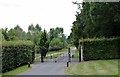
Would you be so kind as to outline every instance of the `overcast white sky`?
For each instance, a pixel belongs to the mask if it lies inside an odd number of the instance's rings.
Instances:
[[[77,1],[75,0],[0,0],[0,27],[3,28],[8,27],[9,29],[14,27],[18,24],[23,30],[27,32],[28,29],[27,29],[30,24],[32,24],[36,25],[38,22],[39,26],[40,24],[43,30],[45,28],[48,32],[50,28],[54,28],[58,26],[59,27],[63,27],[64,29],[64,33],[69,35],[71,31],[72,22],[75,20],[75,16],[77,9],[77,5],[73,5],[72,2],[73,1]],[[79,0],[79,2],[82,2],[82,0]]]

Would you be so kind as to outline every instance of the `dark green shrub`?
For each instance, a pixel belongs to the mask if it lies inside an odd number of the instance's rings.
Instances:
[[[100,39],[96,38],[97,39],[93,38],[95,39],[88,39],[80,40],[80,44],[79,47],[80,48],[81,43],[82,45],[82,41],[84,45],[82,46],[84,46],[83,50],[83,54],[84,60],[97,60],[112,59],[119,59],[120,58],[119,54],[120,50],[120,38],[98,38]]]
[[[33,60],[34,55],[32,58],[32,53],[34,50],[34,46],[32,42],[28,41],[15,41],[17,42],[13,41],[3,41],[2,44],[2,72],[6,72],[10,70],[15,69],[17,67],[27,64],[29,61],[31,64],[34,59]]]

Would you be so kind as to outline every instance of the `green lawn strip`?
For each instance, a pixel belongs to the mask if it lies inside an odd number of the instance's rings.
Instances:
[[[112,61],[114,60],[110,60],[105,62],[104,62],[100,65],[104,66],[102,67],[105,68],[108,72],[112,72],[108,74],[114,75],[118,75],[118,61],[116,60]],[[103,64],[104,65],[102,65],[102,64]],[[109,65],[108,66],[108,64],[109,64]]]
[[[77,65],[74,69],[78,70],[75,72],[79,75],[85,75],[85,74],[87,70],[85,70],[87,66],[88,67],[86,64],[86,62],[81,63],[83,62],[80,63],[82,64]]]
[[[86,66],[84,65],[84,67],[86,67],[84,70],[87,70],[87,75],[95,75],[96,74],[96,71],[95,71],[96,70],[94,64],[95,62],[91,62],[90,60],[89,63],[86,63]],[[87,67],[86,66],[87,66]]]
[[[118,65],[118,62],[119,60],[114,59],[114,62],[113,60],[109,60],[109,63],[112,63],[114,65]]]
[[[66,66],[64,71],[66,75],[72,75],[74,74],[71,74],[70,70],[71,72],[72,68],[71,70],[71,65],[69,68],[67,67]]]
[[[28,70],[29,69],[27,65],[23,65],[25,66],[22,66],[10,71],[2,74],[3,76],[3,77],[7,76],[8,77],[8,76],[11,77],[13,75],[16,75],[23,72]],[[11,76],[9,76],[10,74]],[[4,75],[5,75],[6,76],[4,76]]]
[[[111,60],[100,60],[95,64],[96,72],[97,70],[97,75],[118,75],[114,73],[113,72],[112,68],[118,69],[114,67],[117,65],[112,66],[114,65],[110,65],[112,64],[108,62]],[[114,63],[114,60],[113,61]],[[109,67],[109,68],[108,69],[108,67]],[[117,70],[116,71],[117,73]]]
[[[80,69],[84,71],[80,72],[79,73],[79,74],[86,75],[94,75],[95,71],[94,73],[95,68],[94,67],[93,62],[89,62],[91,61],[87,62],[84,62],[83,67],[83,69]],[[80,67],[79,65],[78,69]]]
[[[98,60],[96,61],[91,61],[81,62],[78,64],[69,68],[68,66],[66,69],[66,74],[79,75],[118,75],[118,69],[117,71],[118,67],[118,66],[117,62],[116,64],[117,60]]]
[[[66,74],[77,75],[79,75],[79,72],[83,72],[83,67],[84,69],[83,64],[84,63],[80,63],[79,65],[67,67],[66,70]]]
[[[104,66],[103,66],[103,62],[100,60],[100,61],[98,61],[97,63],[95,63],[95,68],[97,69],[95,71],[97,72],[96,74],[98,75],[110,75],[108,74],[109,72],[107,71],[107,69],[104,68]],[[105,62],[106,62],[106,61]],[[109,65],[109,64],[108,64]],[[111,73],[111,72],[110,73]]]

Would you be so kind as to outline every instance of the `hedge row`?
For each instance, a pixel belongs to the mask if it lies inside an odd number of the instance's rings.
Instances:
[[[80,40],[79,49],[81,44],[82,46],[82,41],[83,43],[83,48],[84,46],[83,51],[83,56],[84,60],[98,60],[113,59],[120,59],[119,52],[120,54],[120,38],[118,37],[116,38],[100,38],[94,39],[96,38],[92,39],[88,39]]]
[[[33,54],[32,54],[34,50],[34,46],[32,42],[28,41],[15,41],[17,42],[13,41],[5,41],[3,42],[2,43],[2,71],[3,73],[11,70],[16,68],[17,67],[27,64],[28,62],[32,62],[33,60],[33,56],[32,58]]]

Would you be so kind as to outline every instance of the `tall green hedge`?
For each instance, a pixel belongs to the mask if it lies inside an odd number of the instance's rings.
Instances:
[[[84,60],[97,60],[112,59],[120,59],[120,55],[119,57],[120,53],[120,37],[116,37],[118,38],[100,38],[88,39],[80,40],[79,49],[81,44],[82,46],[82,41],[83,43],[83,48],[84,46],[83,51],[83,56]]]
[[[3,41],[2,44],[2,72],[6,72],[10,70],[15,69],[15,68],[20,66],[23,65],[27,64],[28,62],[32,62],[32,53],[34,50],[34,46],[32,42],[28,41]]]

